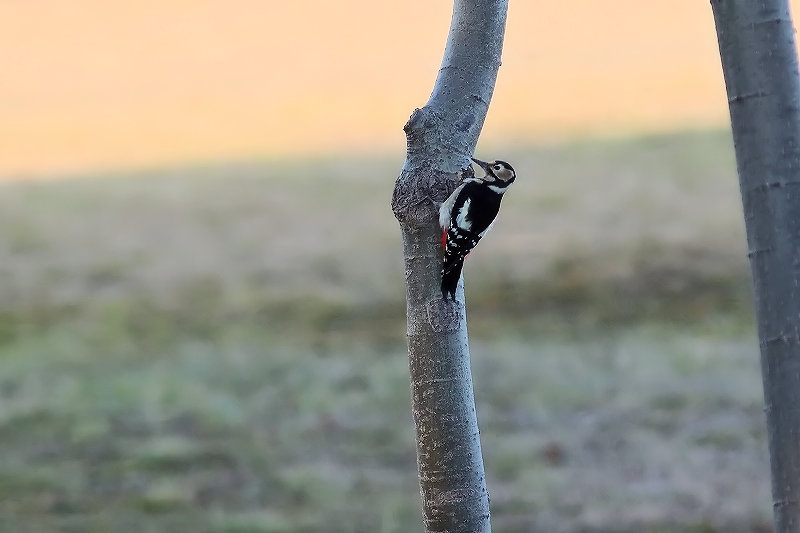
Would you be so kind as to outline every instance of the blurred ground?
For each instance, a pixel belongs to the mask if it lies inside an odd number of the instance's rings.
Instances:
[[[0,530],[17,532],[186,531],[209,532],[403,532],[420,530],[420,516],[405,352],[402,265],[398,228],[387,205],[401,159],[344,157],[271,161],[101,176],[78,176],[51,182],[10,181],[0,188]],[[478,156],[511,160],[520,174],[494,231],[470,258],[466,271],[475,386],[496,531],[742,532],[770,530],[769,482],[758,363],[735,167],[728,133],[695,133],[495,151],[480,147]]]

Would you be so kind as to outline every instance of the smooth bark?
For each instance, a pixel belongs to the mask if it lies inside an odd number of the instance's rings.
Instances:
[[[417,456],[425,527],[427,532],[490,532],[489,508],[474,400],[467,335],[463,283],[459,287],[456,301],[443,301],[439,287],[442,263],[441,231],[438,226],[438,207],[456,186],[458,169],[467,167],[486,115],[500,64],[508,0],[456,0],[449,34],[441,68],[431,97],[423,108],[415,110],[404,129],[407,137],[407,156],[393,193],[392,208],[401,226],[406,273],[409,363],[411,378],[412,407],[417,439]]]
[[[771,465],[775,532],[800,532],[800,83],[794,33],[787,0],[712,0],[720,50],[728,97],[747,235],[757,317]]]

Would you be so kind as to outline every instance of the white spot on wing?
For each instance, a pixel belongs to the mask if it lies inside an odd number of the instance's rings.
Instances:
[[[467,230],[471,230],[471,221],[467,220],[467,216],[471,202],[470,198],[467,198],[459,210],[456,217],[456,223],[458,227]]]
[[[450,218],[454,203],[458,195],[463,188],[465,184],[462,184],[441,204],[439,215],[439,222],[442,229],[447,229],[450,224]]]

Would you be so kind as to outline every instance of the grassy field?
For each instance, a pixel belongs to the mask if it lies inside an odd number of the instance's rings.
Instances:
[[[244,163],[113,176],[80,176],[48,182],[6,182],[0,186],[0,530],[16,532],[407,532],[421,529],[405,350],[402,261],[398,228],[389,209],[390,193],[402,160],[397,156]],[[466,273],[475,383],[495,531],[741,532],[771,530],[769,484],[757,346],[753,325],[740,203],[729,135],[713,132],[505,150],[482,149],[478,156],[512,160],[520,175],[493,233],[470,258]]]

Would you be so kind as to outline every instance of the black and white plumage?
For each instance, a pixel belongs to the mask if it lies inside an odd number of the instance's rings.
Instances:
[[[465,258],[491,228],[498,213],[503,196],[515,179],[515,172],[509,163],[500,160],[489,163],[471,159],[486,172],[484,176],[467,178],[443,203],[440,208],[440,224],[443,230],[444,259],[441,285],[442,297],[455,299],[455,294]]]

